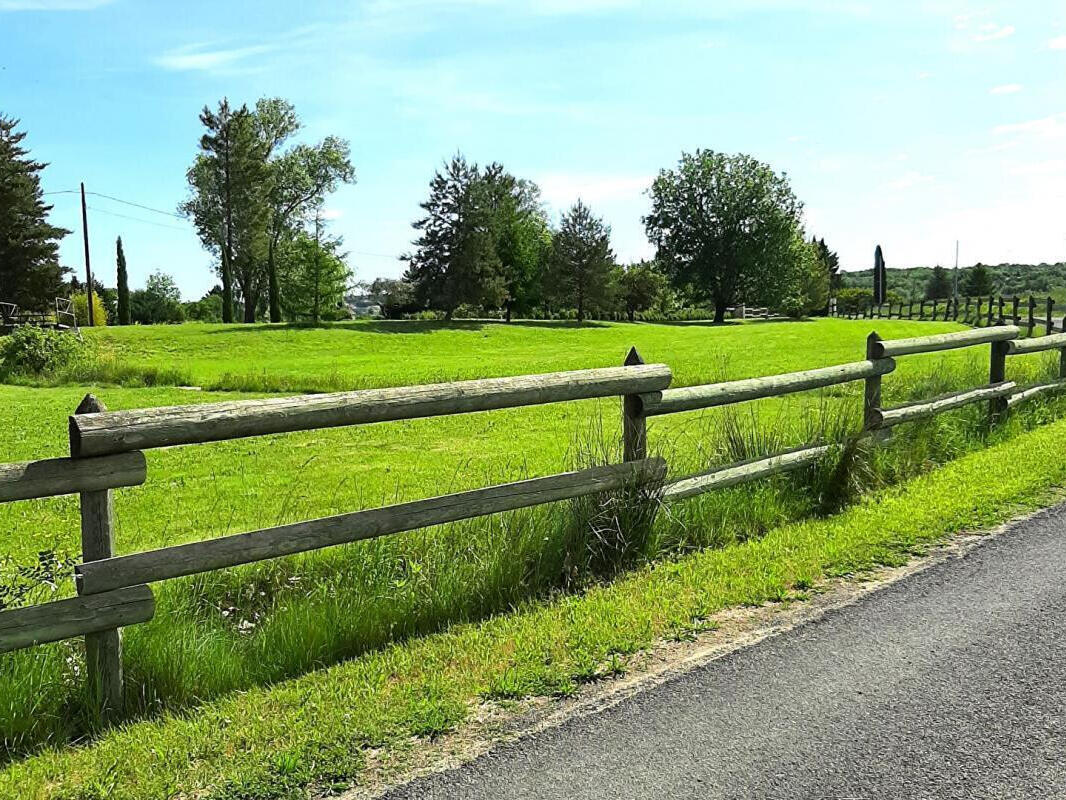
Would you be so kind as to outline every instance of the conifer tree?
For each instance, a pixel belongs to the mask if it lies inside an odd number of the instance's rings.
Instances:
[[[117,285],[117,312],[119,325],[131,325],[130,300],[127,267],[121,237],[118,237],[116,243]]]

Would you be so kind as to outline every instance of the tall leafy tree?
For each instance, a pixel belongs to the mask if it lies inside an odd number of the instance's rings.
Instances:
[[[580,200],[563,215],[560,227],[554,238],[549,279],[552,293],[558,301],[572,304],[576,310],[578,322],[583,322],[588,312],[604,307],[610,302],[614,259],[610,244],[610,229],[601,219],[593,215],[589,208]]]
[[[793,273],[791,261],[794,251],[791,240],[799,228],[802,205],[793,193],[786,177],[746,154],[728,155],[706,149],[683,155],[676,169],[662,170],[651,186],[652,210],[644,219],[647,233],[658,248],[658,258],[677,287],[689,290],[698,299],[713,302],[716,322],[723,321],[727,307],[739,300],[776,304],[792,290],[787,277]]]
[[[945,299],[952,296],[952,281],[946,269],[938,265],[933,269],[933,271],[926,286],[925,296],[927,300]]]
[[[431,180],[429,198],[420,205],[426,214],[412,225],[419,232],[414,251],[402,257],[408,264],[404,278],[412,285],[417,300],[422,306],[442,309],[449,320],[457,307],[464,304],[496,308],[501,305],[507,292],[496,244],[495,220],[488,196],[488,188],[476,164],[470,163],[458,153]]]
[[[277,250],[284,237],[289,236],[326,194],[335,190],[338,184],[355,182],[355,172],[349,160],[349,145],[347,141],[331,136],[316,145],[301,144],[278,156],[270,164],[270,182],[269,201],[271,210],[267,262],[269,294],[269,310],[271,322],[281,322],[281,302],[277,263]]]
[[[58,259],[58,243],[69,231],[48,223],[47,216],[52,207],[44,203],[39,174],[47,165],[31,158],[22,143],[27,134],[16,130],[18,120],[0,115],[0,301],[12,302],[24,308],[43,309],[62,292],[64,275],[68,270],[60,266]]]
[[[131,325],[130,294],[128,280],[127,266],[121,236],[116,239],[117,296],[117,316],[119,325]]]

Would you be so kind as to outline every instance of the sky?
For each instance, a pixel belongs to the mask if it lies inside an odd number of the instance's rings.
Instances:
[[[218,281],[191,224],[171,214],[188,193],[184,174],[197,152],[200,110],[225,96],[237,104],[275,95],[291,100],[305,125],[295,140],[313,142],[332,134],[349,139],[358,183],[338,190],[326,203],[331,232],[342,235],[357,279],[399,275],[432,174],[456,151],[479,163],[502,162],[513,174],[536,180],[554,219],[580,197],[611,225],[614,251],[621,262],[653,256],[641,219],[648,209],[647,188],[656,174],[696,148],[749,153],[787,175],[805,208],[805,228],[838,251],[845,269],[868,268],[879,243],[890,267],[953,263],[958,239],[961,264],[1066,261],[1066,1],[972,2],[965,0],[430,0],[158,2],[143,0],[0,0],[0,113],[20,119],[34,158],[50,163],[41,176],[55,223],[74,231],[61,243],[61,261],[84,275],[78,183],[86,183],[93,272],[113,285],[115,237],[122,236],[134,288],[156,269],[173,274],[187,299],[195,299]]]

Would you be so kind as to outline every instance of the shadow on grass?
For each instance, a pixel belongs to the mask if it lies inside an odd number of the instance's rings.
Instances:
[[[355,333],[424,334],[440,331],[481,331],[487,326],[506,327],[545,328],[549,329],[608,328],[610,323],[595,321],[579,323],[575,321],[531,320],[514,320],[509,323],[502,320],[486,319],[468,319],[451,321],[399,320],[361,320],[314,324],[310,323],[285,323],[279,324],[259,323],[226,327],[210,331],[210,335],[223,335],[253,333],[286,332],[296,330],[328,330]]]

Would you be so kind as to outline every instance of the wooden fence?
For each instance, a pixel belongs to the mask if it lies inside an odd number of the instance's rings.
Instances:
[[[937,321],[956,321],[976,327],[989,327],[1011,324],[1025,330],[1030,338],[1040,331],[1048,334],[1066,331],[1066,314],[1055,320],[1054,297],[1039,299],[1031,295],[1025,299],[1015,296],[962,297],[956,298],[875,304],[866,303],[858,307],[842,308],[835,301],[830,305],[831,315],[854,319],[875,318]]]
[[[0,502],[79,493],[83,562],[74,568],[78,596],[41,605],[0,611],[0,652],[85,635],[87,680],[103,719],[121,714],[123,695],[121,627],[151,620],[155,609],[150,583],[396,533],[635,486],[661,487],[664,503],[800,468],[826,455],[833,443],[821,443],[666,481],[666,462],[647,453],[647,421],[650,417],[727,405],[864,380],[864,434],[986,400],[990,423],[995,423],[1017,402],[1066,385],[1066,333],[1020,340],[1017,326],[1001,326],[957,333],[886,341],[871,333],[864,360],[812,370],[704,385],[670,389],[672,374],[668,365],[645,364],[632,349],[621,367],[328,394],[110,412],[94,397],[88,395],[69,420],[70,457],[0,466]],[[613,396],[622,397],[622,462],[115,557],[111,490],[146,482],[145,449],[305,430],[475,412]],[[990,344],[989,382],[986,386],[895,408],[881,407],[881,379],[894,370],[898,356]],[[1060,381],[1022,388],[1005,378],[1007,356],[1053,349],[1060,350]]]

